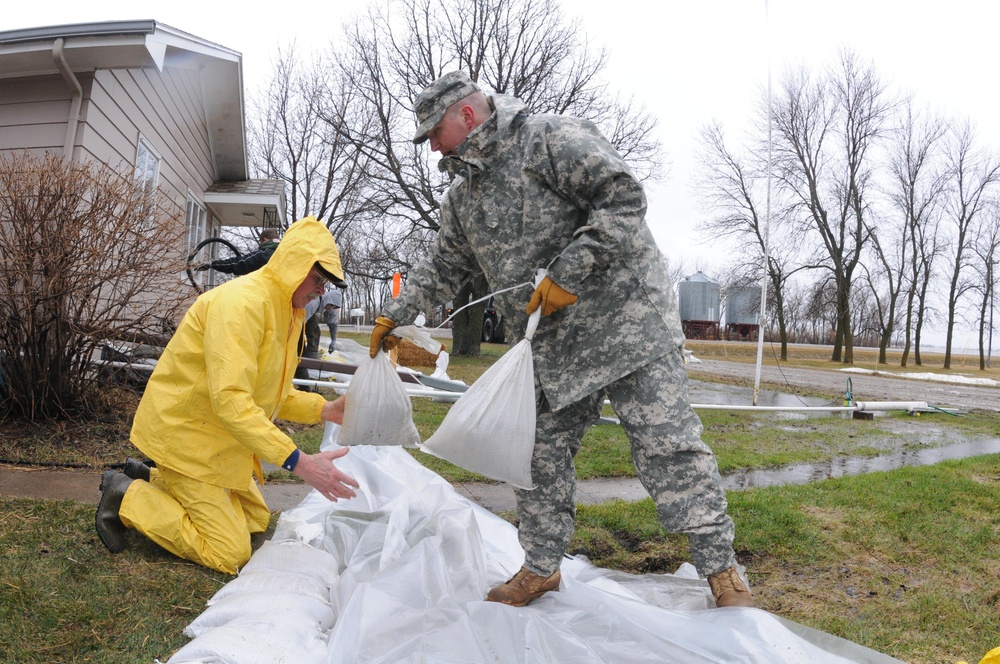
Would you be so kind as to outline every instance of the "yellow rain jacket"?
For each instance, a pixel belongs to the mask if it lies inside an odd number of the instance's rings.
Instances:
[[[343,279],[338,249],[328,228],[309,216],[291,225],[267,264],[259,270],[230,281],[201,295],[187,312],[154,369],[137,410],[131,432],[132,444],[158,464],[194,479],[225,488],[245,490],[253,483],[253,471],[260,473],[260,458],[279,466],[297,447],[272,421],[277,417],[299,423],[318,423],[325,400],[321,395],[294,390],[291,382],[298,362],[298,347],[305,311],[292,308],[292,296],[317,261],[326,272]]]

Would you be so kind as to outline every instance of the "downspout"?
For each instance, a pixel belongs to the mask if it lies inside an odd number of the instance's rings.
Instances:
[[[73,149],[75,145],[82,104],[83,91],[82,87],[70,68],[65,58],[64,51],[64,38],[57,38],[53,45],[53,59],[62,76],[73,92],[73,96],[67,126],[66,137],[64,147],[64,155],[68,161],[72,161]]]

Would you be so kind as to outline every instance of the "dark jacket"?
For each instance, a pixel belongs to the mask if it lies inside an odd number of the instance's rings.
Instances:
[[[264,266],[268,261],[278,245],[278,241],[272,240],[261,244],[258,250],[242,256],[214,261],[210,264],[212,269],[227,274],[244,275],[257,270]]]

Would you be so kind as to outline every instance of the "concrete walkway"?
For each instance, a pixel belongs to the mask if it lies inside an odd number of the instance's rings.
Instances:
[[[102,471],[46,469],[0,465],[0,496],[53,500],[69,500],[96,505],[100,497],[99,485]],[[595,504],[618,498],[631,501],[643,499],[648,495],[636,478],[581,480],[577,483],[578,503]],[[460,483],[455,485],[456,491],[494,513],[515,510],[514,490],[506,484],[480,483]],[[271,511],[284,511],[297,506],[312,488],[305,484],[286,482],[269,482],[262,487],[264,496]]]

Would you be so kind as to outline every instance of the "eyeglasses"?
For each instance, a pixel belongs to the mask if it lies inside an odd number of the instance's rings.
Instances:
[[[316,288],[325,290],[326,287],[329,282],[327,278],[314,269],[310,274],[312,276]]]

